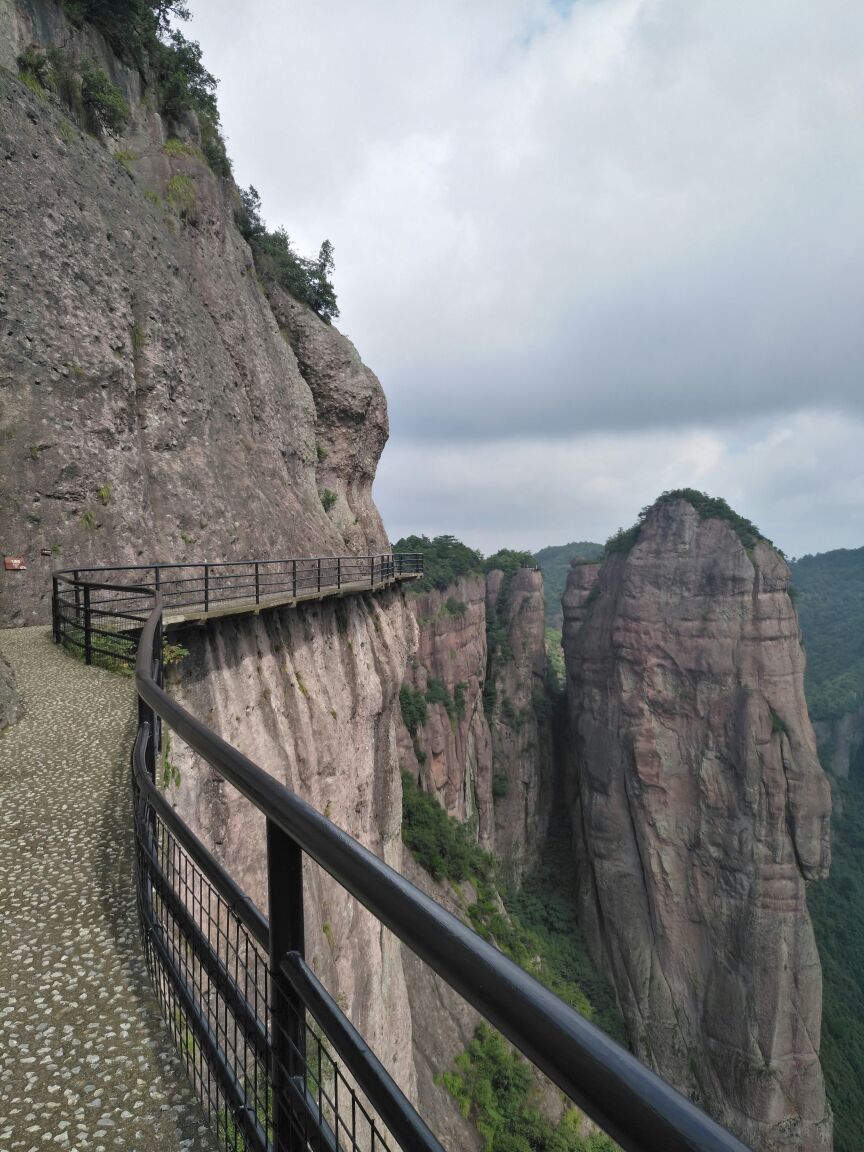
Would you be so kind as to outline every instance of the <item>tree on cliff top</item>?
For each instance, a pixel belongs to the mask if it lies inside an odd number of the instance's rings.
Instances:
[[[334,268],[333,245],[326,239],[322,242],[317,259],[308,259],[297,254],[284,227],[269,232],[261,214],[261,197],[251,184],[247,190],[240,190],[240,205],[235,214],[236,222],[241,233],[250,245],[258,274],[265,283],[278,286],[311,308],[320,317],[328,323],[339,316],[336,296],[331,277]]]
[[[683,500],[692,506],[701,519],[720,519],[729,523],[738,536],[745,548],[750,549],[761,540],[771,544],[753,523],[735,512],[725,500],[691,488],[682,488],[663,492],[653,503],[642,508],[635,524],[628,529],[621,528],[606,541],[605,554],[629,552],[639,539],[642,527],[651,512],[656,508]]]

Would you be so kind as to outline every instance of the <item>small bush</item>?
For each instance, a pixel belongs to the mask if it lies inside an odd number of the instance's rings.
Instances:
[[[464,616],[467,612],[467,604],[451,596],[445,601],[444,609],[446,614],[454,616]]]
[[[100,130],[119,133],[129,121],[131,114],[119,88],[113,84],[103,69],[94,62],[89,61],[84,63],[81,70],[81,95],[84,107],[92,124]]]
[[[456,712],[454,701],[446,685],[440,680],[433,678],[429,678],[427,686],[426,697],[426,701],[430,704],[441,704],[444,708],[451,720],[455,718]]]
[[[493,798],[498,799],[504,798],[508,795],[510,790],[509,781],[506,775],[502,774],[494,774],[492,782],[492,794]]]
[[[416,738],[418,731],[426,722],[428,714],[426,699],[420,691],[406,684],[402,684],[399,695],[401,715],[407,729],[412,738]]]
[[[177,174],[169,179],[166,186],[166,201],[177,213],[181,218],[189,223],[195,223],[197,219],[198,198],[194,182],[187,174]]]
[[[107,505],[111,496],[111,490],[110,486],[106,484],[99,488],[97,494],[98,498],[103,505]]]
[[[198,149],[193,145],[176,137],[170,137],[165,142],[163,146],[164,152],[170,156],[175,157],[190,157],[197,158],[200,154]]]
[[[422,791],[410,775],[403,772],[403,813],[402,838],[425,870],[436,880],[448,879],[456,883],[471,879],[487,878],[491,873],[492,858],[473,843],[467,829],[457,821],[452,820],[433,797]]]
[[[327,488],[319,490],[319,494],[323,508],[328,513],[336,503],[338,498],[337,493]]]

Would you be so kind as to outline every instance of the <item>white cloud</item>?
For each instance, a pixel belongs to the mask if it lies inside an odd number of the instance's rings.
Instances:
[[[778,489],[799,490],[797,509],[812,506],[801,490],[808,460],[787,458],[789,440],[755,447],[761,420],[788,422],[801,410],[847,411],[856,430],[864,403],[864,329],[859,316],[864,276],[864,86],[864,7],[856,0],[765,0],[718,5],[715,0],[579,0],[570,6],[533,0],[442,0],[431,6],[384,0],[334,0],[326,6],[256,0],[239,10],[227,0],[201,0],[190,32],[201,39],[208,65],[222,79],[221,104],[239,181],[258,186],[269,223],[284,225],[303,251],[314,251],[325,234],[335,243],[342,326],[380,377],[388,395],[394,441],[385,458],[385,477],[399,452],[432,469],[436,459],[484,458],[489,471],[477,479],[474,527],[496,521],[495,493],[513,487],[513,462],[540,469],[558,456],[552,441],[604,445],[588,457],[611,485],[616,465],[626,488],[629,462],[613,446],[664,444],[693,482],[738,484],[737,472],[719,466],[742,436],[750,446],[744,456],[766,481],[780,467],[776,496],[790,518],[798,515]],[[825,509],[813,532],[848,541],[854,518]],[[448,505],[435,496],[437,531],[461,518],[461,496]],[[508,514],[517,531],[536,532],[538,519],[521,500]],[[823,478],[831,473],[831,448],[811,442]],[[515,488],[535,490],[530,473]],[[529,462],[523,444],[541,445]]]
[[[647,431],[624,434],[592,434],[560,440],[520,440],[447,445],[401,442],[388,448],[376,484],[376,496],[393,538],[412,533],[453,534],[488,553],[505,546],[533,549],[573,539],[605,540],[616,528],[633,524],[641,507],[669,488],[692,487],[725,497],[791,556],[860,542],[864,537],[864,457],[864,422],[835,413],[807,412],[756,426],[672,432]]]

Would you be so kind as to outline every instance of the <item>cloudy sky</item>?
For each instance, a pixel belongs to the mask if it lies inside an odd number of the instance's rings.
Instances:
[[[374,491],[392,538],[410,532],[451,533],[486,551],[606,537],[666,487],[693,486],[725,497],[790,554],[864,545],[864,8],[860,0],[482,0],[245,0],[240,20],[236,0],[194,0],[189,35],[201,40],[208,66],[219,78],[222,115],[238,182],[258,187],[269,226],[284,225],[300,250],[312,255],[326,235],[335,245],[340,324],[381,379],[390,402],[391,434]]]

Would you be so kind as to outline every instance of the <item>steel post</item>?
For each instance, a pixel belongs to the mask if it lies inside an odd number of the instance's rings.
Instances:
[[[281,973],[281,964],[292,951],[304,956],[303,855],[298,844],[268,818],[266,826],[270,944],[271,1079],[273,1094],[274,1149],[300,1152],[307,1144],[292,1122],[291,1098],[295,1094],[299,1079],[301,1091],[305,1092],[305,1011],[302,998],[293,990]]]

